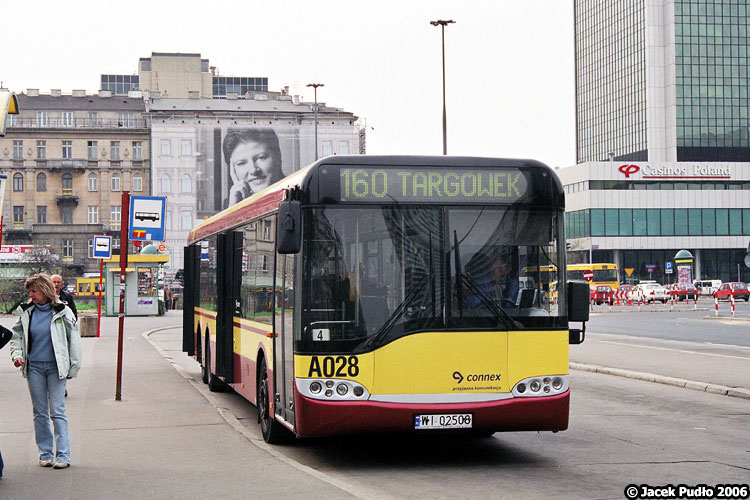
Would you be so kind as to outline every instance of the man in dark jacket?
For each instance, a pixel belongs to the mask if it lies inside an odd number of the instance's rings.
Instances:
[[[63,280],[61,276],[56,274],[51,277],[51,279],[54,285],[57,293],[60,300],[67,305],[72,311],[77,321],[78,315],[76,307],[74,301],[73,296],[68,292],[63,289]]]

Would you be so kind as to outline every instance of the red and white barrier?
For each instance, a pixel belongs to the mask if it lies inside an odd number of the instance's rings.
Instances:
[[[715,316],[717,316],[718,318],[719,310],[718,303],[718,299],[715,295]]]
[[[735,314],[735,300],[734,291],[733,289],[731,295],[730,293],[731,309],[731,314],[733,318]]]

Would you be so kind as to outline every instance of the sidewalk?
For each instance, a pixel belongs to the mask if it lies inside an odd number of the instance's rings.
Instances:
[[[0,354],[0,444],[5,464],[4,478],[0,482],[0,500],[53,498],[57,500],[78,499],[228,499],[251,498],[326,499],[353,498],[349,493],[276,457],[228,424],[208,401],[142,336],[144,332],[168,327],[177,339],[183,312],[178,310],[161,317],[126,317],[123,353],[122,401],[115,401],[118,317],[102,317],[101,338],[83,338],[83,363],[79,376],[68,383],[69,396],[66,401],[71,434],[72,468],[60,470],[39,467],[33,432],[31,403],[25,380],[11,364],[8,346]],[[13,316],[0,316],[0,324],[11,326],[17,318]]]

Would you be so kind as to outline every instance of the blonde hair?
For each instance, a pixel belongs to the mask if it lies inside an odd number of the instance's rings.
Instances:
[[[35,286],[48,300],[52,304],[58,303],[58,299],[55,287],[51,280],[50,276],[46,274],[37,274],[28,278],[25,283],[25,287],[28,291],[31,286]]]

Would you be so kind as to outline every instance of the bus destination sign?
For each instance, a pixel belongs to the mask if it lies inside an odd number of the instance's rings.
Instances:
[[[526,176],[518,169],[512,168],[484,169],[417,168],[403,169],[384,169],[365,167],[367,168],[340,168],[340,201],[345,202],[357,201],[372,202],[402,202],[481,203],[492,202],[511,203],[519,200],[526,194],[527,186]]]

